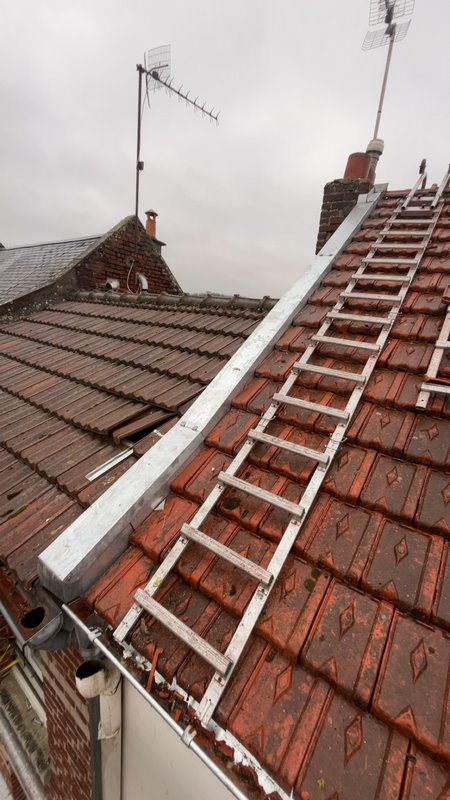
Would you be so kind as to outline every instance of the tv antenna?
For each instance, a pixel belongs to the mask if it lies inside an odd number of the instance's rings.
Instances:
[[[414,8],[415,0],[371,0],[369,18],[369,28],[383,23],[387,26],[367,33],[362,46],[362,50],[369,50],[387,45],[389,45],[380,98],[377,113],[373,138],[377,141],[390,66],[394,43],[402,40],[406,37],[411,21],[397,23],[398,18],[412,15]]]
[[[137,224],[139,205],[139,185],[140,173],[144,168],[144,163],[141,159],[140,153],[141,147],[141,133],[143,113],[146,100],[150,108],[149,92],[164,88],[168,94],[174,94],[187,105],[218,124],[219,112],[215,112],[215,108],[210,106],[205,102],[199,102],[199,97],[192,98],[189,91],[185,91],[182,84],[177,87],[173,85],[174,79],[170,76],[171,64],[170,44],[149,50],[144,57],[144,65],[140,64],[136,66],[138,74],[138,100],[137,133],[136,174],[135,196],[136,240],[137,243]],[[145,75],[146,88],[144,102],[142,99],[143,79]]]

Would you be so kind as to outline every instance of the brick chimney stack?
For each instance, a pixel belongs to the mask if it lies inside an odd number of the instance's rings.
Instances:
[[[374,187],[377,163],[384,149],[384,144],[382,140],[376,139],[370,142],[365,153],[360,152],[352,153],[349,157],[343,178],[332,181],[325,186],[322,205],[316,251],[318,253],[357,203],[358,195],[367,193]]]
[[[147,218],[146,223],[146,234],[152,238],[156,238],[156,219],[158,215],[156,211],[151,209],[145,212]]]

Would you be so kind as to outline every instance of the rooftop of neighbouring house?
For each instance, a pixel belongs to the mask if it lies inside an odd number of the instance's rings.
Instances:
[[[51,284],[59,278],[75,263],[89,252],[100,240],[100,235],[67,240],[8,248],[0,247],[0,305],[8,304],[19,298]]]
[[[431,240],[342,444],[214,716],[252,754],[284,790],[303,800],[334,798],[353,800],[406,800],[449,797],[450,730],[449,713],[450,597],[450,408],[448,395],[433,395],[425,412],[416,411],[416,400],[447,310],[443,297],[450,281],[450,193],[446,191],[444,207]],[[386,192],[367,220],[239,394],[189,463],[174,477],[165,503],[134,530],[124,555],[91,589],[84,601],[114,629],[132,605],[135,589],[144,586],[179,534],[182,523],[190,521],[212,487],[219,472],[225,469],[344,289],[405,192]],[[235,568],[192,543],[157,594],[167,608],[223,653],[256,586],[251,579]],[[203,530],[256,563],[266,567],[289,519],[287,513],[231,488],[226,490]],[[179,686],[199,700],[214,671],[155,620],[146,616],[131,635],[131,644],[150,661],[157,654],[157,669],[169,683],[175,678]],[[315,465],[308,458],[259,443],[239,474],[251,483],[297,503]],[[3,331],[11,356],[24,360],[30,346],[37,364],[46,359],[55,325],[67,326],[74,337],[78,320],[85,322],[88,304],[80,302],[46,313],[37,326]],[[320,451],[333,428],[329,416],[283,404],[266,432]],[[292,393],[297,398],[344,409],[352,386],[344,378],[301,372]],[[359,372],[366,359],[359,349],[323,343],[315,363],[342,371]],[[335,320],[333,335],[375,341],[380,327],[366,322]],[[353,315],[383,315],[391,305],[354,298],[346,307]],[[90,328],[89,340],[97,348],[98,332],[104,335],[120,313],[120,307],[100,305],[107,319]],[[92,356],[64,353],[63,367],[88,375]],[[220,333],[236,337],[228,343],[235,349],[244,324],[241,317]],[[198,382],[200,373],[186,359],[186,375],[178,364],[177,380]],[[161,397],[144,392],[126,399],[161,404]],[[440,376],[444,382],[450,378],[449,350],[443,354]],[[208,363],[208,378],[220,368],[216,354]],[[377,292],[392,293],[392,282],[377,283]],[[410,236],[391,240],[407,244],[415,241],[413,224]],[[393,270],[389,263],[377,266],[377,272]],[[130,324],[140,329],[139,312]],[[167,689],[156,688],[155,693],[167,698]],[[252,316],[245,334],[258,323]]]
[[[249,335],[275,301],[213,296],[129,294],[80,292],[72,299],[56,303],[43,310],[21,313],[18,318],[0,317],[0,563],[0,595],[9,605],[16,584],[19,592],[12,615],[20,619],[26,604],[19,589],[31,587],[36,578],[37,558],[40,552],[74,520],[167,431]]]
[[[68,296],[69,292],[76,288],[92,290],[105,289],[110,285],[118,287],[121,292],[132,292],[143,288],[153,293],[167,292],[173,294],[181,294],[182,290],[161,254],[162,242],[157,238],[154,220],[144,228],[140,221],[134,216],[128,216],[101,236],[93,236],[8,248],[0,244],[0,314],[15,314],[21,309],[29,309],[49,301]]]

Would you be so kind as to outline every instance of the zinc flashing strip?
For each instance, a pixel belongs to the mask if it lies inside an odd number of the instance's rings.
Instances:
[[[87,474],[85,477],[89,482],[93,481],[133,454],[133,448],[128,448],[113,456],[101,465]]]
[[[67,602],[86,592],[125,549],[132,530],[143,521],[168,493],[170,481],[194,453],[259,364],[272,349],[276,341],[289,326],[321,281],[379,201],[387,185],[381,185],[365,195],[360,195],[356,205],[302,275],[277,303],[175,426],[123,475],[89,508],[40,554],[38,561],[38,571],[41,583],[59,598]]]

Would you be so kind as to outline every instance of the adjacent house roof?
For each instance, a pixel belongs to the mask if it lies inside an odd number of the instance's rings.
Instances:
[[[128,216],[103,235],[13,248],[0,247],[0,313],[17,313],[19,307],[28,309],[37,304],[67,296],[76,288],[87,290],[105,289],[108,283],[118,284],[121,292],[139,291],[139,275],[146,280],[146,289],[153,293],[183,294],[181,288],[161,254],[161,242],[153,235],[149,235],[135,216]]]
[[[433,396],[425,413],[416,412],[416,400],[447,310],[442,298],[450,280],[450,195],[447,191],[444,211],[355,415],[346,442],[342,444],[216,712],[215,720],[260,762],[282,790],[304,800],[388,800],[449,796],[450,734],[449,682],[450,646],[450,406],[446,395]],[[404,192],[388,192],[291,324],[237,396],[190,462],[175,475],[163,506],[151,512],[132,534],[125,554],[93,587],[84,601],[115,629],[133,603],[134,590],[145,585],[178,536],[182,524],[190,520],[265,409],[369,249]],[[256,586],[239,570],[192,543],[158,593],[167,608],[223,653]],[[239,491],[227,489],[206,523],[205,532],[263,567],[267,565],[289,519],[287,513]],[[169,684],[173,681],[199,700],[214,671],[161,624],[146,615],[131,635],[131,644],[148,659],[157,661],[157,669]],[[253,484],[297,503],[315,465],[306,457],[259,443],[239,474]],[[285,404],[266,432],[319,451],[331,429],[330,416]],[[291,394],[300,399],[344,409],[351,387],[347,379],[302,372]],[[361,350],[322,343],[317,364],[341,371],[361,371]],[[374,341],[380,329],[365,321],[335,320],[335,335]],[[381,299],[376,305],[363,298],[351,300],[353,315],[384,315],[388,307]],[[448,349],[442,360],[440,377],[450,378]],[[377,291],[392,292],[392,283],[377,282]],[[154,689],[163,701],[168,696],[167,687]],[[379,271],[392,272],[392,264],[377,265]],[[406,246],[415,240],[413,236],[400,239]]]
[[[21,587],[30,588],[36,579],[37,555],[161,437],[217,373],[257,325],[273,302],[209,296],[169,295],[128,295],[79,292],[74,299],[57,303],[44,310],[24,313],[17,319],[0,318],[0,560],[4,568],[0,576],[0,594],[10,604],[11,586],[18,582]],[[22,617],[20,600],[14,616]]]
[[[94,247],[100,240],[100,235],[69,240],[30,245],[10,248],[0,248],[0,306],[15,300],[53,283],[65,273]]]

